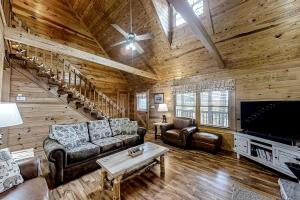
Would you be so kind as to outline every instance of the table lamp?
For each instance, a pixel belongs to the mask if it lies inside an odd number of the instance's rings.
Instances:
[[[159,104],[158,109],[157,111],[160,112],[168,112],[168,109],[167,104]],[[167,115],[163,115],[163,121],[161,122],[166,123],[167,123],[166,116]]]
[[[2,144],[2,134],[3,136],[2,130],[1,128],[18,125],[23,123],[23,122],[16,104],[14,103],[0,103],[0,144]]]

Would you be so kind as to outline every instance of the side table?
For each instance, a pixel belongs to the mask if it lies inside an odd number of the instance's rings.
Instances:
[[[154,125],[155,141],[157,139],[158,133],[158,128],[161,135],[161,131],[160,126],[165,125],[172,124],[170,123],[157,122],[152,125]]]
[[[27,149],[16,151],[11,152],[13,158],[16,162],[24,160],[31,158],[35,157],[34,156],[34,149],[32,148],[28,148],[30,149]]]

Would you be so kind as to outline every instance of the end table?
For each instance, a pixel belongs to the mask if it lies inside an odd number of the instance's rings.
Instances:
[[[161,131],[160,127],[163,125],[168,125],[172,123],[170,123],[157,122],[153,124],[154,126],[155,133],[154,131],[155,135],[155,141],[157,139],[158,133],[158,128],[159,126],[160,133],[161,135]]]

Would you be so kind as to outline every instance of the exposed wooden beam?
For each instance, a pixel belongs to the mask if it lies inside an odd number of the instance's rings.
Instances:
[[[151,79],[158,80],[155,74],[141,70],[109,59],[83,51],[74,48],[43,38],[15,29],[16,28],[4,27],[4,38],[8,40],[17,42],[38,48],[49,51],[64,55],[78,58],[87,61],[102,65],[119,70],[129,73],[137,75]]]
[[[221,68],[224,68],[224,63],[220,54],[218,50],[205,29],[200,20],[186,0],[168,0],[169,3],[172,4],[176,11],[180,13],[183,18],[190,27],[196,36],[208,50],[210,54]]]

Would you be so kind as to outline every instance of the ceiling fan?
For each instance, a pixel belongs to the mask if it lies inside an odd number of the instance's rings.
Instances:
[[[131,51],[137,50],[139,54],[143,54],[144,52],[143,48],[142,48],[138,42],[138,41],[149,40],[154,38],[154,37],[153,33],[148,33],[140,35],[137,35],[137,34],[133,32],[132,23],[132,11],[131,0],[130,1],[130,32],[127,32],[122,29],[119,25],[115,24],[111,24],[115,29],[125,37],[125,40],[111,45],[111,47],[113,47],[121,45],[126,44],[126,49],[129,50],[133,50]]]

